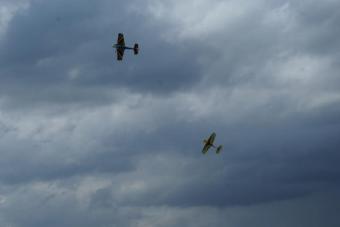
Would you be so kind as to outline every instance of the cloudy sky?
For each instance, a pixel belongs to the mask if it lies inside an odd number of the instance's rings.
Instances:
[[[81,226],[116,227],[212,227],[216,226],[241,227],[251,226],[336,227],[340,225],[340,139],[340,26],[340,0],[315,1],[259,0],[127,0],[123,1],[101,0],[0,0],[0,226],[9,227]],[[119,32],[125,33],[126,44],[140,43],[140,54],[136,56],[127,51],[122,62],[117,62],[112,45]],[[220,156],[211,152],[202,156],[202,140],[213,131],[217,132],[216,143],[225,146]]]

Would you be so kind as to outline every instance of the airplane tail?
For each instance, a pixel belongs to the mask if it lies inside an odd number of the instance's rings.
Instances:
[[[219,154],[221,151],[223,147],[222,146],[221,144],[220,146],[218,146],[216,150],[216,154]]]
[[[139,51],[139,46],[136,42],[133,49],[134,50],[134,54],[137,55]]]

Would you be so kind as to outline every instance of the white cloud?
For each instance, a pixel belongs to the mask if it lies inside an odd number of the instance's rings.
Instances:
[[[174,43],[180,39],[207,39],[211,42],[213,42],[216,36],[221,33],[225,33],[232,30],[234,25],[236,25],[247,17],[262,6],[263,2],[249,3],[245,4],[245,2],[235,1],[224,1],[216,0],[214,1],[200,0],[198,1],[148,1],[148,13],[158,21],[166,25],[170,25],[164,30],[168,30],[166,34],[163,37]]]
[[[0,10],[0,41],[5,34],[8,27],[8,25],[15,14],[18,10],[22,10],[28,8],[29,6],[29,0],[21,0],[17,1],[1,1]]]

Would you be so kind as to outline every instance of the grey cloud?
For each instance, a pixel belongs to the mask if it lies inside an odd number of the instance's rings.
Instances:
[[[319,2],[263,1],[256,3],[230,1],[146,2],[127,1],[123,3],[60,0],[54,2],[30,1],[30,6],[16,11],[0,44],[0,205],[0,225],[31,226],[221,226],[227,223],[231,226],[267,225],[318,226],[322,223],[336,227],[339,222],[334,211],[337,205],[340,174],[338,148],[339,123],[338,48],[337,33],[338,3],[334,1]],[[127,52],[123,62],[116,62],[111,44],[118,32],[125,32],[127,43],[140,42],[141,52],[137,57]],[[217,156],[212,151],[203,157],[201,153],[202,139],[213,131],[217,133],[216,143],[224,145],[223,153]],[[262,219],[263,213],[269,214],[267,220]]]
[[[46,102],[76,102],[84,100],[84,95],[94,103],[102,103],[101,99],[107,99],[107,93],[114,89],[123,87],[136,91],[163,93],[186,88],[200,77],[197,64],[191,60],[194,56],[194,51],[180,51],[177,46],[172,46],[160,40],[155,29],[139,22],[143,18],[128,11],[131,2],[125,2],[126,6],[113,4],[107,1],[100,4],[93,3],[56,1],[52,4],[45,2],[34,1],[27,10],[19,11],[11,21],[5,39],[2,43],[1,65],[2,84],[2,95],[23,106],[27,102],[34,104],[42,100]],[[126,41],[130,43],[140,42],[142,52],[137,58],[127,51],[125,62],[115,62],[115,55],[111,44],[120,30],[126,30]],[[97,94],[91,94],[94,88]],[[76,75],[71,76],[73,70]]]

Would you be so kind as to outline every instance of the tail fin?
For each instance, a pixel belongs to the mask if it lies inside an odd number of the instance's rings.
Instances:
[[[134,54],[137,55],[139,51],[139,46],[136,42],[133,49],[134,50]]]
[[[219,154],[221,151],[223,147],[222,146],[221,144],[220,146],[218,146],[216,150],[216,154]]]

